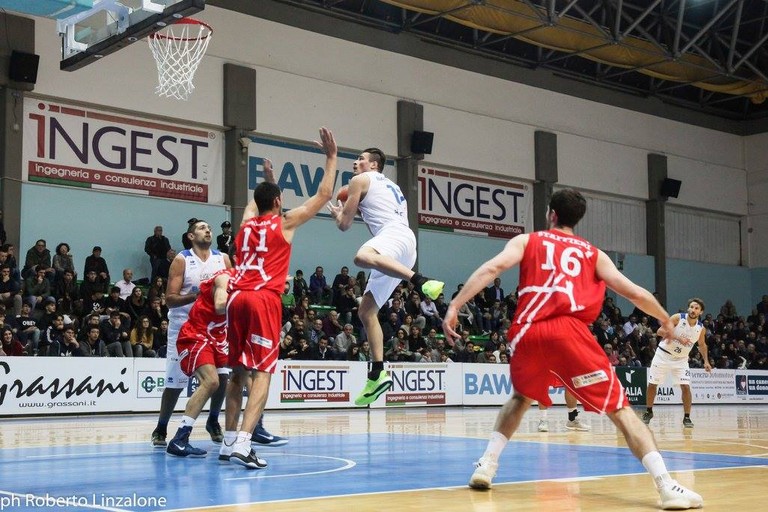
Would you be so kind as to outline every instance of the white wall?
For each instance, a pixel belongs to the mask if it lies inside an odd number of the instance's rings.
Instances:
[[[768,208],[768,149],[768,133],[745,137],[745,154],[748,189],[748,209],[749,215],[746,239],[749,255],[750,267],[768,267]]]

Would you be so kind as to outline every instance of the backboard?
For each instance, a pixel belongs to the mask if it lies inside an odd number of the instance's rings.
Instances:
[[[62,40],[62,58],[59,69],[69,71],[74,71],[148,36],[181,19],[192,15],[204,9],[206,0],[94,0],[92,8],[57,21],[57,28]]]

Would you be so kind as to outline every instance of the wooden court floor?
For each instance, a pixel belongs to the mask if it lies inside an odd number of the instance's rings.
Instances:
[[[564,427],[566,409],[558,406],[549,411],[550,433],[537,433],[538,411],[533,407],[504,453],[493,490],[482,492],[466,488],[474,460],[481,455],[497,411],[496,407],[321,411],[269,411],[265,422],[270,431],[292,438],[286,447],[257,450],[271,464],[267,470],[251,471],[216,462],[217,449],[199,424],[192,435],[196,445],[211,450],[206,459],[177,459],[149,447],[148,438],[154,424],[153,415],[71,417],[67,418],[4,419],[0,435],[0,510],[183,510],[295,512],[421,510],[449,512],[655,510],[657,496],[649,477],[628,450],[608,418],[582,413],[581,418],[592,426],[591,432],[568,432]],[[706,510],[765,511],[768,500],[768,405],[721,406],[699,405],[693,408],[694,429],[682,429],[682,406],[657,406],[651,427],[674,478],[703,495]],[[46,508],[44,500],[71,496],[73,501]],[[169,429],[175,431],[176,416]]]

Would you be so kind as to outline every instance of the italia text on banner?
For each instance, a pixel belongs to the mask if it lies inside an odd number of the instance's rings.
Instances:
[[[23,180],[37,182],[192,201],[219,204],[223,202],[223,132],[176,124],[127,115],[117,115],[106,111],[26,98],[24,106]]]
[[[247,193],[250,200],[256,186],[264,179],[263,172],[263,159],[269,159],[272,163],[277,184],[283,192],[283,209],[288,210],[301,205],[311,196],[315,194],[324,174],[323,166],[325,161],[324,152],[310,143],[270,139],[262,137],[252,136],[248,149],[248,178]],[[334,190],[346,185],[353,176],[353,164],[359,153],[350,151],[338,150],[338,170]],[[394,161],[387,160],[383,174],[396,182],[396,171]],[[322,211],[317,216],[324,217],[330,216]]]
[[[418,172],[419,200],[419,228],[509,239],[530,230],[529,220],[532,216],[532,189],[528,183],[475,176],[464,172],[452,171],[431,166],[421,165]]]

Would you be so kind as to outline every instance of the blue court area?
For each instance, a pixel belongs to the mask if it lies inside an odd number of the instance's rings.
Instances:
[[[263,448],[257,452],[269,461],[268,469],[251,471],[217,460],[218,450],[210,441],[197,441],[196,445],[211,449],[206,459],[182,459],[169,456],[142,443],[64,447],[3,449],[0,465],[0,498],[3,510],[171,510],[352,494],[465,486],[473,468],[472,463],[483,452],[486,442],[480,439],[420,435],[382,434],[351,434],[301,436],[292,438],[290,444],[280,448]],[[512,441],[504,454],[495,484],[567,478],[582,478],[641,473],[645,470],[625,448]],[[765,460],[746,457],[678,452],[663,452],[669,471],[698,470],[762,465]]]

